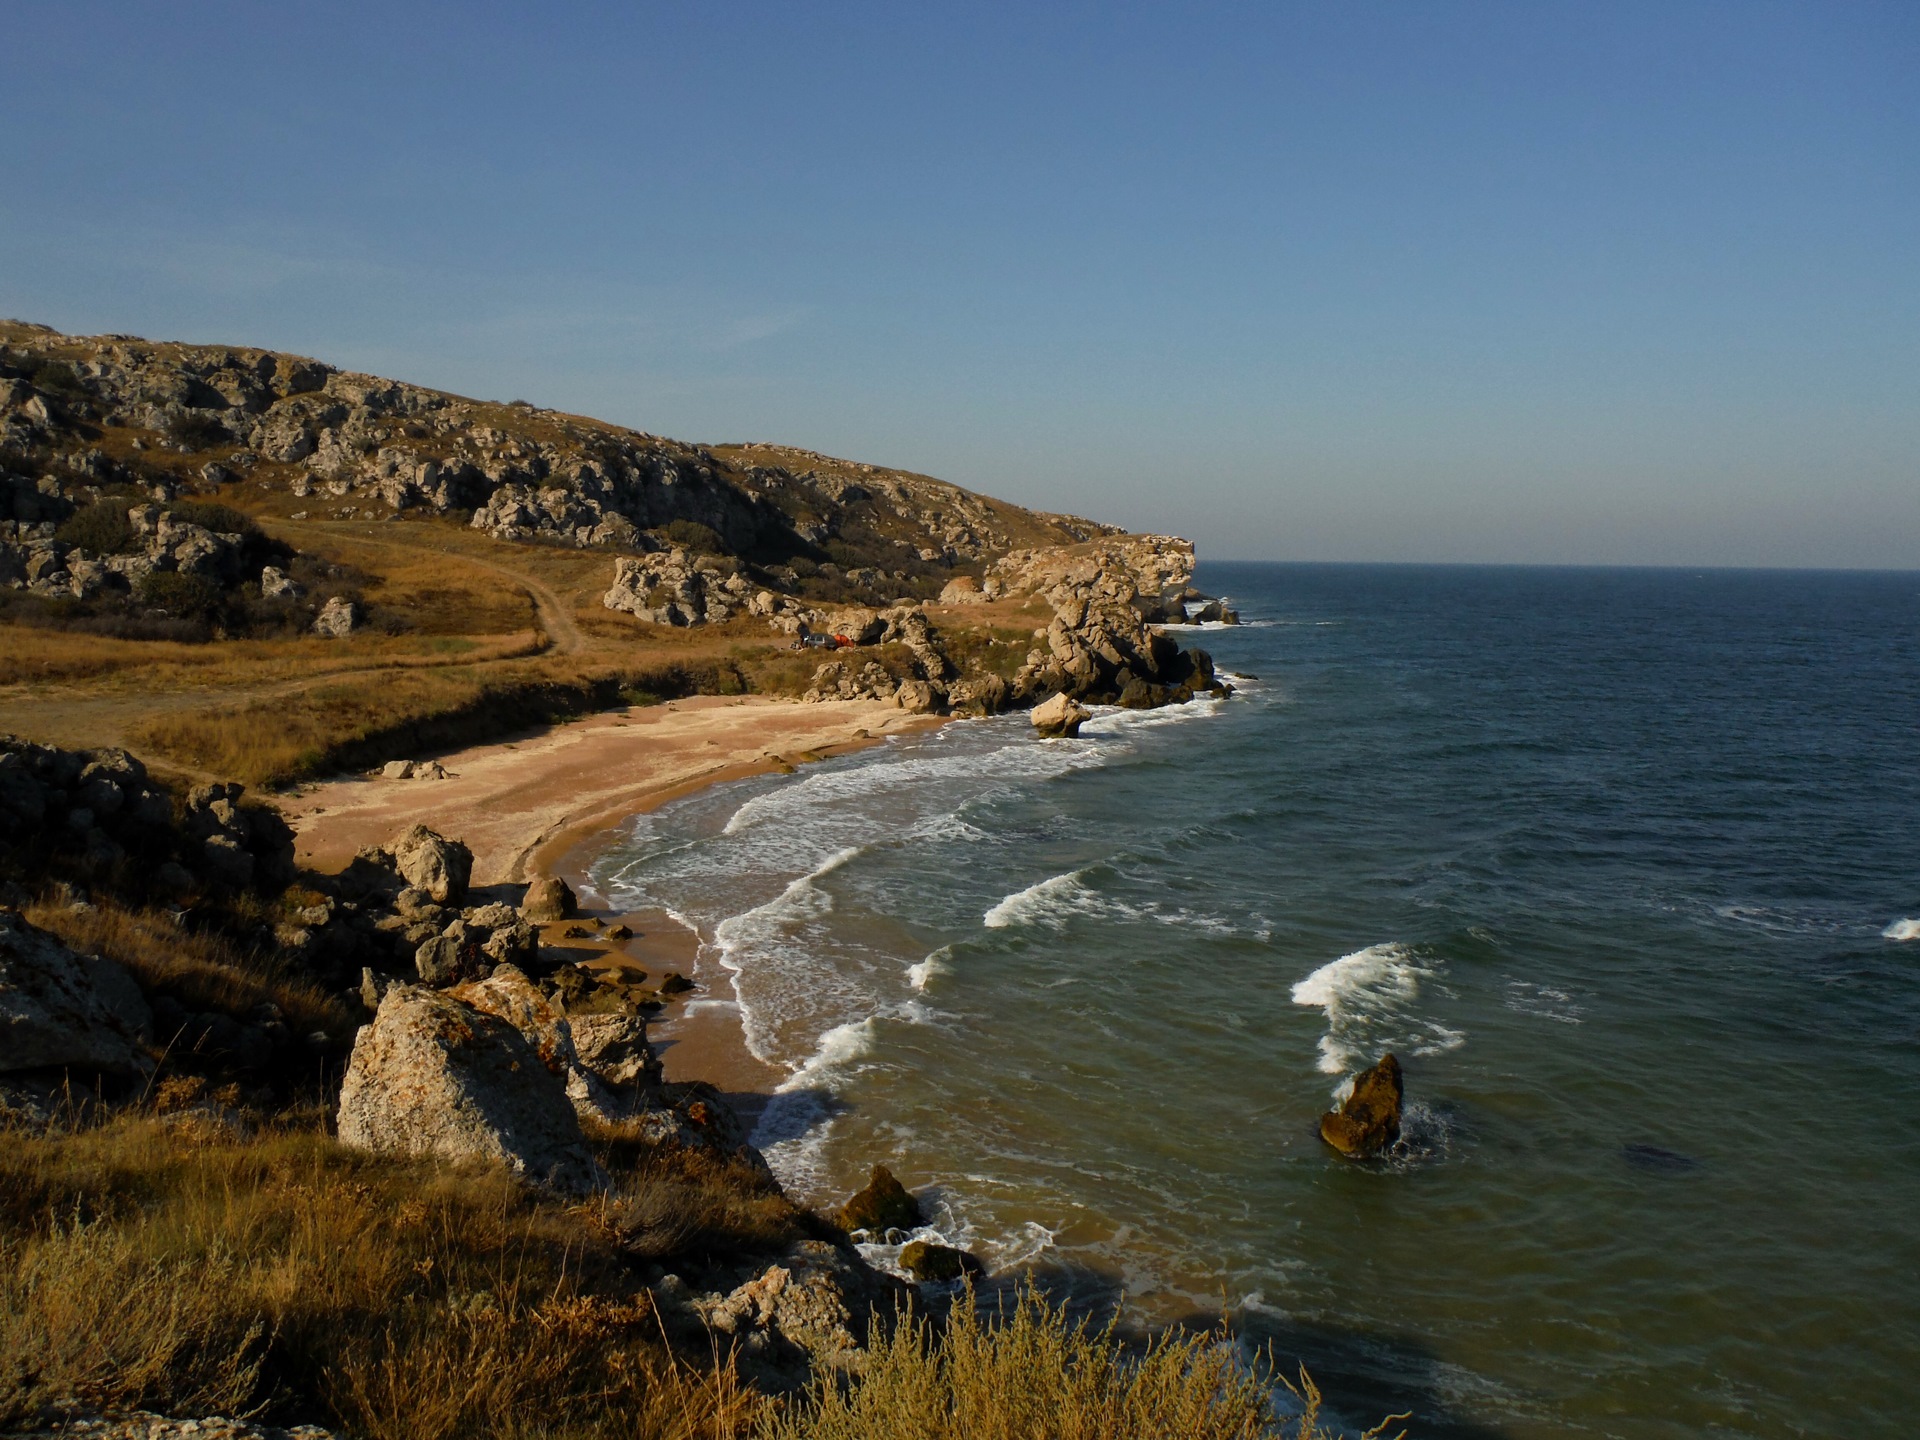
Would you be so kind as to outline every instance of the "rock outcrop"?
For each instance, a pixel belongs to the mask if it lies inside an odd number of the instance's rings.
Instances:
[[[374,1019],[357,1037],[340,1095],[337,1131],[343,1144],[374,1152],[500,1163],[522,1178],[566,1194],[584,1194],[607,1188],[610,1180],[589,1149],[564,1090],[541,1056],[513,1024],[442,992],[399,984],[388,987]]]
[[[53,1068],[112,1075],[131,1075],[151,1068],[139,1045],[152,1027],[152,1014],[138,987],[121,967],[106,959],[78,955],[13,912],[0,909],[0,1073]]]
[[[64,869],[73,878],[110,878],[129,898],[176,899],[191,892],[282,888],[294,877],[292,831],[276,811],[244,802],[244,788],[234,783],[202,785],[190,791],[176,814],[175,799],[148,778],[144,765],[123,749],[73,751],[0,736],[0,859],[12,855],[20,872]]]
[[[867,1266],[853,1252],[823,1241],[803,1241],[791,1248],[779,1262],[725,1295],[682,1299],[671,1291],[654,1293],[663,1310],[690,1309],[715,1333],[733,1340],[735,1356],[749,1377],[769,1390],[797,1389],[818,1369],[858,1369],[876,1317],[888,1317],[908,1293],[899,1282]]]
[[[1322,1115],[1318,1131],[1325,1142],[1343,1155],[1361,1159],[1391,1148],[1400,1137],[1403,1096],[1403,1077],[1397,1058],[1390,1052],[1372,1067],[1355,1077],[1351,1092],[1338,1110]]]

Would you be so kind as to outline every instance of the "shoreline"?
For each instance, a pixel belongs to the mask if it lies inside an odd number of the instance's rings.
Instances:
[[[594,934],[568,937],[566,921],[540,925],[542,949],[572,951],[577,962],[624,959],[656,973],[678,971],[698,987],[651,1018],[648,1032],[672,1081],[706,1080],[722,1091],[751,1129],[784,1073],[750,1053],[730,975],[701,955],[706,939],[662,911],[616,912],[586,881],[587,864],[624,821],[714,785],[798,767],[943,725],[948,717],[913,714],[872,700],[815,702],[761,697],[700,696],[606,712],[501,741],[413,758],[439,761],[449,779],[392,781],[375,774],[308,784],[277,801],[294,832],[301,866],[336,874],[365,846],[381,844],[413,823],[422,823],[473,850],[473,890],[509,890],[495,898],[510,899],[537,875],[559,875],[577,892],[580,920],[627,925],[634,935],[618,943]]]

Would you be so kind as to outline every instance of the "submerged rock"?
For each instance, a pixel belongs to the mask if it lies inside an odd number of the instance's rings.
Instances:
[[[837,1217],[842,1227],[850,1232],[863,1230],[879,1236],[890,1230],[911,1230],[925,1223],[925,1219],[916,1200],[884,1165],[875,1165],[872,1170],[869,1183],[843,1206]]]
[[[1352,1158],[1365,1158],[1390,1147],[1399,1140],[1403,1097],[1402,1073],[1396,1057],[1390,1052],[1371,1068],[1355,1078],[1352,1091],[1339,1110],[1322,1115],[1319,1126],[1321,1136],[1331,1147]]]

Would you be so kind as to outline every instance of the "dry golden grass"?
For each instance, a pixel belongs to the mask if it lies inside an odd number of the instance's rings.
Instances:
[[[215,1125],[190,1128],[158,1116],[126,1116],[101,1127],[48,1137],[9,1134],[0,1148],[0,1398],[0,1425],[16,1423],[50,1402],[176,1412],[317,1409],[353,1435],[433,1440],[461,1437],[685,1437],[741,1434],[755,1403],[724,1370],[693,1371],[666,1354],[658,1320],[605,1222],[590,1206],[571,1209],[531,1196],[499,1172],[372,1158],[344,1150],[312,1126],[288,1126],[248,1140]]]
[[[77,911],[65,905],[32,905],[24,912],[27,919],[80,952],[99,952],[128,969],[145,991],[169,993],[191,1008],[241,1016],[265,1001],[277,1005],[296,1034],[324,1031],[337,1037],[348,1033],[355,1022],[337,1000],[273,952],[248,951],[218,933],[181,929],[161,911],[125,908],[99,895],[89,909]]]
[[[1112,1333],[1075,1323],[1027,1290],[997,1323],[983,1324],[972,1305],[958,1303],[944,1331],[919,1318],[896,1326],[888,1337],[876,1339],[859,1383],[849,1387],[819,1379],[802,1405],[762,1415],[759,1440],[1150,1440],[1330,1440],[1319,1424],[1319,1395],[1303,1376],[1303,1413],[1284,1421],[1275,1417],[1267,1387],[1242,1364],[1222,1335],[1168,1335],[1130,1354]]]
[[[741,1386],[720,1351],[674,1356],[637,1271],[646,1257],[695,1262],[707,1248],[734,1260],[768,1252],[817,1226],[748,1170],[687,1156],[635,1167],[615,1146],[604,1150],[621,1186],[611,1200],[570,1207],[527,1191],[500,1170],[366,1156],[329,1140],[314,1113],[291,1115],[254,1133],[159,1107],[53,1133],[0,1132],[0,1428],[18,1424],[50,1405],[315,1418],[368,1440],[947,1440],[1323,1440],[1310,1385],[1306,1417],[1276,1421],[1261,1386],[1214,1336],[1169,1337],[1138,1354],[1026,1296],[1003,1322],[985,1326],[963,1305],[944,1332],[911,1317],[876,1345],[861,1378],[824,1378],[807,1394],[776,1404]]]
[[[272,685],[335,672],[380,668],[417,668],[496,661],[538,653],[546,644],[533,630],[460,636],[364,636],[341,642],[312,638],[225,641],[200,644],[124,639],[87,633],[9,626],[0,645],[0,685],[104,681],[151,694],[214,687]]]

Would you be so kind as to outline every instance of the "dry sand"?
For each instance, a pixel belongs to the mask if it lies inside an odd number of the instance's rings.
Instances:
[[[559,873],[581,891],[582,874],[601,837],[623,819],[710,784],[797,766],[941,722],[874,701],[807,703],[759,698],[698,697],[666,704],[604,713],[516,740],[413,759],[437,759],[452,777],[442,780],[345,779],[308,786],[282,799],[302,865],[325,872],[338,872],[364,847],[381,844],[416,821],[468,845],[474,854],[475,887],[517,887],[538,874]],[[649,1027],[670,1080],[706,1080],[727,1093],[750,1125],[782,1074],[748,1052],[726,971],[699,958],[702,939],[662,912],[619,913],[590,905],[584,892],[582,920],[542,926],[542,948],[575,951],[579,960],[625,958],[656,977],[677,970],[699,986],[686,1000],[669,1005]],[[597,932],[626,924],[633,937],[613,942]],[[595,932],[569,938],[570,926]]]

